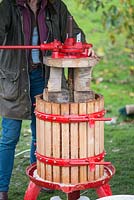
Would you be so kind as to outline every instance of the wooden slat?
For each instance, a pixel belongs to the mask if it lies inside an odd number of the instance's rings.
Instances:
[[[104,151],[104,121],[101,121],[100,124],[100,153]],[[104,108],[104,99],[105,98],[101,97],[100,104],[100,110],[103,110]],[[101,178],[104,174],[104,167],[102,164],[100,167],[100,176]]]
[[[46,154],[45,153],[45,133],[46,135],[44,128],[45,130],[45,123],[47,123],[42,120],[40,120],[40,125],[39,123],[40,128],[39,126],[40,135],[39,138],[40,136],[40,144],[39,142],[40,146],[40,152],[38,152],[42,155]],[[45,164],[41,162],[40,164],[41,166],[41,176],[44,180],[45,178]],[[39,111],[44,113],[44,108],[45,106],[43,105],[45,104],[40,102],[40,106]]]
[[[36,138],[37,136],[36,143],[36,148],[37,152],[38,152],[42,151],[40,149],[40,142],[41,144],[40,137],[41,139],[40,135],[41,131],[40,133],[40,121],[37,117],[36,119]],[[41,162],[37,160],[37,172],[40,177],[41,177]],[[39,110],[40,108],[40,104],[38,99],[36,99],[36,109]]]
[[[70,126],[70,139],[71,153],[71,157],[72,159],[76,158],[77,160],[78,156],[78,136],[79,138],[78,133],[78,123],[71,123]],[[78,177],[78,167],[71,167],[71,184],[77,184],[79,180]],[[75,104],[73,103],[71,104],[70,105],[70,115],[74,115],[72,114],[77,115],[78,113],[78,105],[76,102]]]
[[[52,134],[53,142],[52,147],[53,145],[53,157],[56,158],[60,158],[60,141],[61,143],[60,138],[60,124],[58,123],[52,123]],[[55,182],[59,182],[60,184],[60,167],[58,166],[53,166],[53,181]],[[60,104],[58,104],[54,103],[53,105],[52,103],[52,114],[60,114]]]
[[[101,122],[97,121],[95,123],[95,155],[98,155],[100,152],[100,123]],[[96,165],[95,176],[96,181],[98,179],[99,179],[100,174],[99,171],[100,166],[98,165]],[[100,111],[100,107],[98,99],[95,101],[95,112],[96,112]]]
[[[86,122],[83,122],[79,123],[79,157],[82,158],[86,158],[87,156],[87,135],[86,128],[87,124]],[[88,166],[81,166],[80,169],[80,182],[84,182],[87,181],[87,170]],[[79,114],[86,114],[86,103],[79,103]]]
[[[49,157],[52,157],[52,135],[51,122],[46,121],[44,124],[44,138],[45,144],[44,142],[45,148],[45,155]],[[49,181],[52,181],[52,166],[48,165],[46,165],[46,177],[45,179]],[[47,102],[43,102],[45,103],[44,112],[44,113],[51,114],[51,103]],[[43,138],[40,139],[43,140]]]
[[[87,127],[87,131],[88,137],[87,135],[88,139],[88,157],[90,157],[94,156],[95,152],[95,135],[94,137],[95,132],[94,134],[95,130],[94,127],[90,127],[89,123]],[[90,102],[88,102],[87,105],[87,113],[89,114],[94,113],[94,102],[92,101]],[[94,179],[94,172],[91,172],[89,169],[88,172],[88,181],[93,181]]]
[[[69,124],[67,123],[63,124],[62,122],[61,126],[62,142],[62,158],[69,158],[69,137],[70,139],[69,132]],[[62,167],[62,173],[61,178],[62,176],[62,181],[64,184],[68,184],[70,182],[69,178],[70,180],[69,175],[69,167]],[[61,115],[68,115],[69,113],[69,104],[61,104]]]

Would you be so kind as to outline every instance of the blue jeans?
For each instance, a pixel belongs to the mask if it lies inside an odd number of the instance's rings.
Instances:
[[[18,120],[6,118],[2,117],[2,136],[0,139],[0,192],[7,192],[9,188],[9,185],[12,172],[14,163],[14,157],[16,145],[19,140],[21,129],[22,124],[22,120]],[[34,114],[34,110],[35,96],[39,94],[44,93],[43,92],[45,81],[42,75],[42,68],[38,68],[33,70],[29,73],[30,81],[30,93],[32,105],[31,109],[32,109],[31,129],[32,135],[31,145],[30,158],[30,163],[32,163],[36,161],[35,155],[34,155],[36,147],[35,148],[36,138],[36,119]]]

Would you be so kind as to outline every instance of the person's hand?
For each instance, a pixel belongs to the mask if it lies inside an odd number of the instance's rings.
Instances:
[[[88,56],[91,57],[97,58],[99,56],[97,56],[92,48],[89,48],[88,52]]]

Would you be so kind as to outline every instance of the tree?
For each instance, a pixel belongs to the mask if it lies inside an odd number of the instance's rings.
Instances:
[[[126,39],[126,45],[132,48],[134,48],[134,1],[132,0],[117,0],[119,1],[111,0],[76,0],[83,6],[93,12],[97,12],[100,8],[102,11],[102,23],[105,29],[106,28],[108,30],[112,43],[115,43],[116,39],[116,37],[120,34],[124,34]]]

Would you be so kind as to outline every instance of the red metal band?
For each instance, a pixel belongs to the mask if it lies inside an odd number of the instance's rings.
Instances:
[[[102,153],[95,156],[86,158],[72,159],[65,159],[59,158],[49,157],[42,155],[37,152],[36,153],[36,157],[38,161],[39,159],[39,161],[44,163],[45,164],[50,165],[54,166],[52,165],[64,167],[79,166],[89,165],[90,170],[93,171],[95,170],[95,166],[98,165],[108,165],[112,163],[108,162],[102,162],[103,158],[104,160],[105,152],[102,152]]]
[[[90,114],[80,115],[60,115],[52,114],[48,114],[35,110],[35,114],[37,118],[42,120],[47,121],[61,123],[68,123],[89,122],[89,123],[91,127],[94,126],[95,121],[111,121],[111,118],[103,118],[104,114],[105,116],[106,111],[104,110]]]

